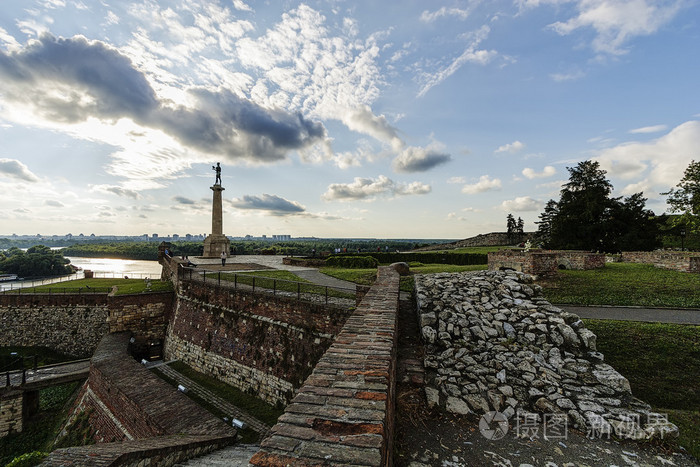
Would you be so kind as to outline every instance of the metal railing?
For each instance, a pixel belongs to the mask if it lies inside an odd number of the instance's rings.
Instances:
[[[108,287],[50,287],[40,286],[42,287],[21,288],[2,291],[0,294],[5,295],[31,295],[35,294],[54,295],[88,295],[107,294],[111,292],[112,288]]]
[[[27,280],[0,282],[0,292],[22,289],[33,288],[40,286],[76,280],[84,278],[84,270],[76,273],[69,275],[31,280]],[[91,277],[99,279],[114,279],[118,278],[137,279],[145,279],[160,278],[160,273],[149,274],[147,273],[131,273],[101,272],[93,272]]]
[[[207,284],[211,284],[219,287],[237,290],[243,290],[276,296],[277,295],[295,298],[299,301],[319,302],[319,298],[327,305],[331,301],[341,302],[352,300],[354,304],[358,288],[319,285],[308,282],[303,282],[266,277],[263,275],[241,274],[198,268],[182,267],[178,270],[180,280],[198,281]]]
[[[42,378],[49,379],[66,375],[65,367],[77,364],[89,364],[90,359],[83,359],[41,366],[37,366],[37,356],[27,356],[25,357],[19,357],[13,364],[21,362],[21,369],[4,371],[4,375],[0,373],[1,389],[16,387],[27,384],[27,377]],[[29,369],[24,366],[24,360],[32,358],[34,363]],[[33,374],[26,375],[29,370]],[[41,373],[37,373],[40,369]]]

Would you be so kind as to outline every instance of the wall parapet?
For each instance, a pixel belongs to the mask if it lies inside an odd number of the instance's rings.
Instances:
[[[261,443],[261,449],[249,462],[255,466],[286,465],[333,465],[346,464],[370,466],[391,465],[393,445],[395,380],[399,278],[398,273],[389,267],[379,267],[377,279],[357,309],[347,321],[333,343],[323,356],[271,431],[270,435]]]
[[[650,251],[626,252],[621,253],[620,258],[621,262],[648,264],[652,264],[658,268],[694,273],[700,273],[700,252],[655,250],[657,251]]]
[[[605,266],[606,259],[604,254],[572,250],[510,250],[505,249],[488,253],[488,270],[503,270],[510,269],[532,275],[552,275],[559,269],[587,270],[601,268]]]

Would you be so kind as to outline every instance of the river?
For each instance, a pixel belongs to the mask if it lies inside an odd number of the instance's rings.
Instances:
[[[22,281],[0,282],[0,291],[29,287],[60,282],[68,280],[80,279],[84,277],[84,270],[88,270],[93,271],[95,278],[120,278],[124,277],[135,278],[159,278],[161,273],[162,266],[156,261],[101,258],[71,257],[65,257],[71,261],[71,264],[83,269],[77,273],[69,276],[64,276],[48,279],[29,281]]]

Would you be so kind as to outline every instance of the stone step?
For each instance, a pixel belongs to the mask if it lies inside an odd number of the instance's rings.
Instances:
[[[222,449],[200,457],[188,460],[187,462],[175,464],[176,467],[214,467],[218,466],[233,467],[248,467],[250,458],[260,449],[259,445],[255,445],[239,444]]]

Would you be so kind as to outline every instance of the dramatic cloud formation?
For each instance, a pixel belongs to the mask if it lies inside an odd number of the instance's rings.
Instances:
[[[41,180],[36,175],[29,170],[27,166],[18,160],[5,158],[0,158],[0,176],[4,175],[5,176],[33,183],[39,182]]]
[[[377,179],[356,177],[352,183],[346,184],[331,184],[321,198],[327,201],[369,200],[381,195],[407,195],[428,194],[431,190],[430,186],[417,181],[407,184],[403,184],[397,183],[382,174]]]
[[[622,193],[627,194],[633,193],[636,188],[643,187],[653,188],[660,193],[676,185],[683,175],[685,169],[693,159],[698,160],[698,149],[700,145],[700,121],[689,121],[678,126],[665,135],[650,142],[627,142],[601,151],[595,159],[599,161],[602,168],[607,171],[609,176],[619,177],[626,180],[642,177],[631,186],[623,188]],[[645,192],[645,196],[652,196],[653,192]]]
[[[505,152],[509,153],[514,154],[525,148],[525,144],[517,140],[516,141],[501,146],[495,150],[495,153],[501,153]]]
[[[291,113],[276,109],[264,108],[225,89],[214,91],[203,88],[190,88],[189,95],[191,106],[174,106],[158,97],[143,73],[135,69],[132,62],[118,51],[99,41],[89,41],[80,35],[67,39],[45,35],[16,52],[0,52],[0,76],[4,82],[3,97],[11,102],[29,107],[31,112],[48,121],[70,124],[84,122],[91,118],[112,122],[126,117],[143,126],[161,130],[184,145],[209,154],[226,154],[232,159],[267,161],[283,159],[289,151],[305,149],[326,139],[326,133],[322,123],[309,121],[298,112]]]
[[[423,172],[445,163],[451,160],[451,156],[434,150],[429,147],[425,148],[415,147],[409,147],[402,151],[400,155],[395,158],[392,163],[392,168],[397,172],[404,173]]]
[[[263,194],[262,196],[246,195],[240,198],[234,199],[230,202],[233,206],[239,209],[267,211],[271,214],[280,216],[285,215],[291,215],[305,213],[305,208],[297,202],[287,200],[275,195]]]
[[[534,169],[529,168],[525,168],[522,173],[526,178],[531,179],[540,178],[544,178],[552,176],[556,174],[556,169],[552,166],[545,166],[542,172],[538,173],[533,170]]]
[[[507,212],[517,212],[540,211],[543,205],[543,203],[532,198],[528,196],[523,197],[516,197],[515,199],[503,201],[501,205],[501,209]]]
[[[492,179],[487,175],[482,175],[477,183],[464,185],[462,189],[462,193],[469,194],[475,194],[484,192],[488,191],[497,190],[501,189],[502,183],[500,179]]]

